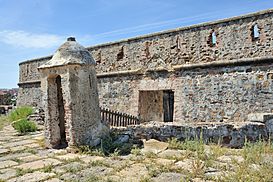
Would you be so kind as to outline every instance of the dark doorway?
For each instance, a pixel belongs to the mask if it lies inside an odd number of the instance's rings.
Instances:
[[[64,106],[63,95],[62,91],[61,76],[57,76],[56,78],[57,92],[58,108],[58,116],[60,132],[60,146],[59,144],[58,148],[63,148],[67,147],[66,134],[65,129]]]
[[[174,92],[171,90],[164,90],[163,93],[163,106],[164,118],[164,122],[173,122],[174,105]]]

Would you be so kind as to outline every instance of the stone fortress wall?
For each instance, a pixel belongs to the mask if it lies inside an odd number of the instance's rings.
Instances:
[[[115,110],[135,115],[139,115],[139,109],[144,103],[140,103],[141,91],[150,91],[156,93],[157,91],[170,90],[174,91],[174,121],[178,122],[207,121],[246,121],[248,113],[259,112],[272,112],[273,108],[273,47],[273,9],[251,14],[182,28],[104,44],[88,48],[97,63],[96,68],[98,80],[98,86],[101,106]],[[37,67],[52,57],[48,56],[20,63],[19,96],[18,105],[32,105],[41,107],[40,80]],[[160,101],[147,98],[145,104],[151,104],[147,113],[153,113],[153,108],[164,104]],[[259,35],[255,38],[253,29],[259,28]]]

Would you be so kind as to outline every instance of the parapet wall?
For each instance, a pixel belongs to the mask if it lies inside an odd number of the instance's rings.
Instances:
[[[272,21],[273,15],[272,10],[245,16],[239,17],[203,24],[191,26],[165,32],[158,33],[124,41],[92,47],[89,49],[98,63],[97,68],[97,73],[130,70],[134,70],[140,68],[145,71],[157,69],[161,68],[170,69],[175,65],[180,65],[196,63],[200,63],[215,62],[223,60],[231,60],[245,58],[253,58],[262,57],[273,54],[272,46],[273,26]],[[253,30],[254,25],[258,25],[260,32],[260,37],[256,39],[253,36]],[[216,44],[212,45],[212,33],[214,32],[216,36]]]
[[[97,63],[96,69],[97,73],[105,73],[141,69],[144,71],[148,70],[163,69],[161,68],[170,69],[176,65],[182,65],[186,64],[214,62],[225,60],[234,60],[244,58],[254,58],[272,56],[273,52],[272,46],[273,44],[273,25],[272,21],[273,17],[273,9],[268,10],[243,16],[236,17],[203,24],[195,25],[157,33],[110,43],[89,47],[88,50],[90,51]],[[51,58],[51,56],[35,59],[20,63],[20,77],[19,82],[35,81],[40,79],[37,69],[38,66]],[[252,30],[254,25],[258,25],[260,32],[260,37],[254,40]],[[214,31],[216,35],[216,45],[212,45],[212,34]]]

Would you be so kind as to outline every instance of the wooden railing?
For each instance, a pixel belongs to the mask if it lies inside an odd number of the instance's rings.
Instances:
[[[100,108],[101,117],[102,121],[110,125],[110,126],[121,127],[125,127],[129,125],[139,125],[140,123],[140,121],[138,117],[134,116],[128,114],[115,111],[109,110],[111,109]]]

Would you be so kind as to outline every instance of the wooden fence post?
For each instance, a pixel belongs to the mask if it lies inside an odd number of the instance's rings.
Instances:
[[[122,127],[126,127],[129,125],[138,125],[140,124],[140,120],[138,117],[130,115],[130,114],[123,113],[116,111],[105,108],[101,108],[100,106],[100,113],[102,121],[103,122],[111,126]]]

